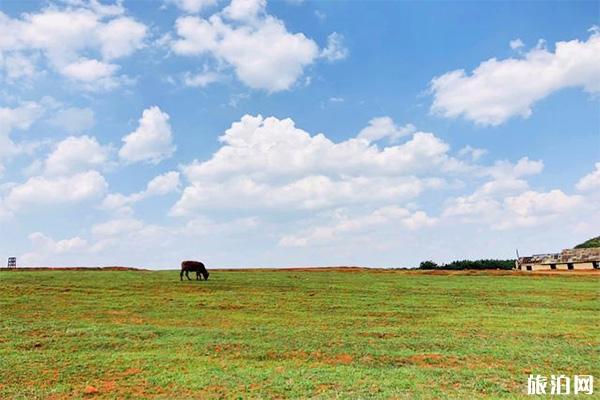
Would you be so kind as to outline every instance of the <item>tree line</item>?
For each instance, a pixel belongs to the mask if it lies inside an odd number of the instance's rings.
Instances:
[[[428,270],[433,270],[437,269],[444,270],[487,270],[491,269],[510,270],[514,268],[515,264],[515,259],[509,259],[502,260],[498,259],[482,259],[480,260],[459,260],[444,264],[438,264],[432,261],[424,261],[420,263],[419,269]]]

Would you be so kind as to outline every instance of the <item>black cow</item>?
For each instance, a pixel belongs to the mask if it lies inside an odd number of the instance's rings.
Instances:
[[[188,280],[192,280],[189,276],[189,272],[196,272],[196,280],[200,280],[200,275],[204,276],[204,280],[208,280],[209,273],[202,262],[194,261],[183,261],[181,264],[180,280],[184,280],[183,279],[184,272]]]

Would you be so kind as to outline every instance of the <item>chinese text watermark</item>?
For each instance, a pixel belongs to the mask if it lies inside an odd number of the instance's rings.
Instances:
[[[593,384],[594,380],[592,375],[574,375],[572,378],[561,374],[562,375],[550,375],[550,378],[542,375],[529,375],[527,383],[527,395],[543,395],[547,394],[552,395],[568,395],[572,394],[576,395],[583,394],[593,394]]]

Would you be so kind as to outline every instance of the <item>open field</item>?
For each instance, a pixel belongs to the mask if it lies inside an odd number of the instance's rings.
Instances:
[[[591,374],[600,380],[600,274],[430,273],[394,271],[289,270],[281,271],[214,271],[208,282],[179,282],[178,271],[66,271],[0,272],[0,399],[64,398],[374,398],[525,398],[527,374]]]

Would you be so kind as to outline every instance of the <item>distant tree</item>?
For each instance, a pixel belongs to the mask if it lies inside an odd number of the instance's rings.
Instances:
[[[439,265],[436,263],[432,261],[424,261],[420,263],[419,269],[429,270],[439,268]]]
[[[600,247],[600,236],[597,236],[597,237],[590,239],[574,247],[577,249],[582,248],[591,248]]]
[[[459,260],[450,262],[450,263],[439,265],[431,261],[425,261],[421,262],[419,269],[429,270],[434,269],[457,270],[487,270],[494,269],[509,270],[513,269],[515,261],[514,259],[501,260],[491,259],[484,259],[480,260]]]

